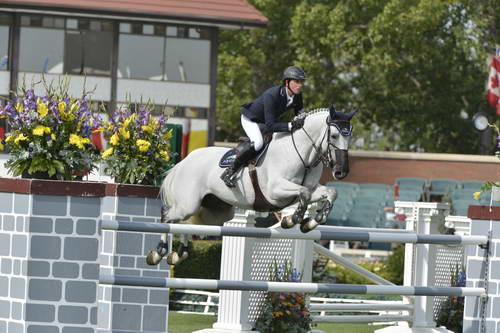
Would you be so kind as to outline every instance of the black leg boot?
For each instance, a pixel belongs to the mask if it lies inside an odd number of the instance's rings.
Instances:
[[[220,178],[223,180],[228,187],[232,188],[236,186],[236,180],[234,176],[240,169],[240,168],[245,166],[249,160],[255,157],[256,153],[253,144],[249,144],[243,146],[241,150],[237,155],[235,159],[231,165],[224,171]]]

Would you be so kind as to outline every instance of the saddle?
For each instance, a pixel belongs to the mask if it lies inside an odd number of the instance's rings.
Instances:
[[[268,202],[263,193],[259,185],[256,166],[261,164],[261,162],[264,158],[272,138],[272,134],[264,135],[264,145],[254,158],[249,161],[247,166],[249,171],[249,175],[252,182],[255,195],[255,199],[253,207],[255,211],[279,211],[281,208],[275,206]],[[219,168],[227,168],[232,164],[238,153],[244,145],[248,145],[251,140],[247,137],[240,137],[238,146],[225,153],[219,162]]]

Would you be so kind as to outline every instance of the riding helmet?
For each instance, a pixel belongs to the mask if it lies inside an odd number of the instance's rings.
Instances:
[[[302,68],[295,66],[290,66],[285,69],[285,70],[283,74],[283,80],[302,80],[302,81],[307,79],[304,71]]]

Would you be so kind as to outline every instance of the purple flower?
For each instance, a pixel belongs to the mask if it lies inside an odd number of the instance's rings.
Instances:
[[[28,150],[29,152],[33,152],[33,148],[31,147],[29,147]]]

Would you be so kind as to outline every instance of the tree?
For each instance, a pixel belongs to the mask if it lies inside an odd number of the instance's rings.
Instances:
[[[340,108],[348,109],[357,108],[360,112],[355,118],[355,134],[369,140],[374,123],[380,127],[383,139],[377,149],[422,150],[430,152],[477,153],[479,139],[470,124],[470,117],[485,105],[484,86],[487,75],[485,40],[494,35],[498,28],[498,15],[493,9],[493,0],[483,2],[477,7],[472,0],[454,1],[413,0],[409,1],[389,0],[374,1],[368,0],[311,0],[293,1],[285,7],[278,0],[252,1],[273,22],[267,30],[257,30],[231,36],[231,44],[225,44],[221,58],[228,62],[227,54],[244,57],[249,65],[242,71],[234,70],[240,77],[253,78],[254,86],[244,91],[249,100],[257,95],[257,87],[266,88],[286,65],[293,63],[303,66],[310,78],[306,96],[307,109],[326,106],[333,102]],[[241,52],[242,48],[252,47],[250,52]],[[223,88],[219,97],[228,96]]]

